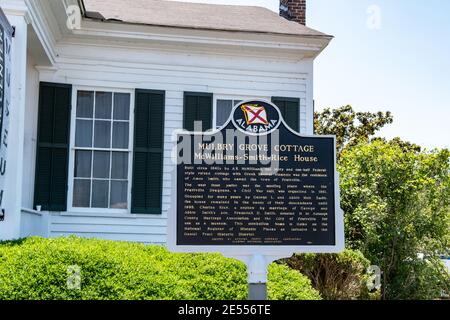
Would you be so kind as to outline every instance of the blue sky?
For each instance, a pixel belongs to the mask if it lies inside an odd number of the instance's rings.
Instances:
[[[397,136],[429,148],[450,146],[450,1],[444,0],[309,0],[307,4],[307,24],[311,27],[334,36],[334,40],[316,61],[315,68],[315,92],[316,108],[333,107],[350,104],[358,111],[391,111],[394,115],[394,123],[383,130],[380,135],[389,138]],[[199,2],[264,6],[274,11],[278,10],[278,0],[197,0],[189,2]]]

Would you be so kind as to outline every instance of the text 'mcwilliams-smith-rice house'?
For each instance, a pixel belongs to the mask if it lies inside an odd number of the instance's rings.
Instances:
[[[182,128],[192,130],[194,121],[202,121],[205,130],[221,126],[226,121],[235,102],[251,98],[271,99],[281,110],[289,126],[303,134],[313,134],[313,61],[329,43],[332,37],[305,26],[306,0],[281,0],[280,15],[262,7],[200,4],[169,1],[145,0],[0,0],[0,6],[13,30],[11,53],[11,87],[5,168],[2,159],[3,190],[0,229],[0,240],[13,239],[34,235],[53,237],[70,235],[161,244],[166,242],[167,212],[171,204],[173,131]]]

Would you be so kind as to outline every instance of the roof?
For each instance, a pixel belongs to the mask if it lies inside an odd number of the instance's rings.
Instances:
[[[234,31],[241,32],[264,33],[316,37],[330,37],[322,33],[295,22],[289,21],[268,9],[262,7],[252,6],[224,5],[206,4],[156,0],[82,0],[84,4],[85,16],[89,18],[126,23],[135,24],[207,30]]]

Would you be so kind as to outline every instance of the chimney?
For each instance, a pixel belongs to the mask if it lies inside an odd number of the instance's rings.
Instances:
[[[280,15],[288,20],[294,21],[301,24],[305,25],[306,23],[306,0],[280,0]]]

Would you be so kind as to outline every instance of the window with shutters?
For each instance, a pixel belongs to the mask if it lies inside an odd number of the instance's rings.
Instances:
[[[70,174],[71,179],[69,189],[69,203],[73,211],[91,211],[98,210],[102,212],[107,211],[128,212],[130,208],[132,152],[133,114],[132,110],[133,93],[129,91],[113,90],[98,90],[77,88],[74,92],[74,108],[72,113],[71,151],[70,156],[71,170]]]

